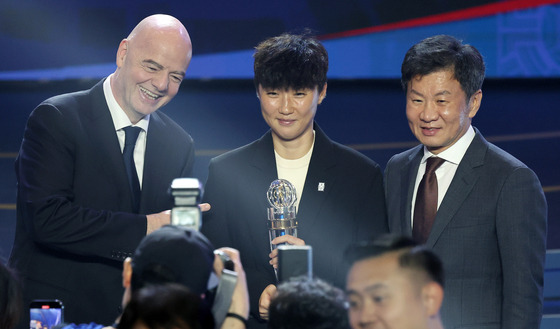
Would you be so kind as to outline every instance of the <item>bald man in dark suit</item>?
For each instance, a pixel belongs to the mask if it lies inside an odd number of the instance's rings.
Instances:
[[[121,273],[123,260],[132,254],[140,240],[148,233],[170,222],[168,211],[173,205],[167,191],[173,178],[191,175],[194,158],[193,140],[183,129],[164,114],[155,112],[176,95],[191,58],[192,48],[187,30],[177,19],[166,15],[153,15],[142,20],[119,46],[116,57],[117,71],[88,90],[54,97],[40,104],[29,117],[20,151],[15,164],[18,183],[16,236],[10,262],[23,278],[25,302],[35,299],[60,299],[65,304],[65,322],[110,324],[120,313],[120,301],[123,294]],[[133,152],[135,173],[141,192],[137,203],[133,203],[133,195],[123,156],[126,128],[131,126],[140,131]],[[20,326],[29,328],[29,319],[24,319]]]

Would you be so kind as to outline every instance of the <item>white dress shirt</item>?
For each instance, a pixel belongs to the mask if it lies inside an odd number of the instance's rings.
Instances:
[[[144,162],[144,158],[146,146],[146,140],[149,123],[150,115],[148,115],[141,119],[137,124],[133,125],[124,111],[117,102],[113,94],[110,83],[112,77],[112,73],[103,83],[103,88],[106,101],[108,105],[120,146],[121,152],[124,150],[125,136],[124,128],[128,126],[134,126],[139,127],[142,129],[138,137],[134,150],[134,159],[140,185],[142,189],[142,182]]]
[[[437,155],[431,153],[424,145],[424,153],[419,166],[415,183],[411,207],[411,215],[410,222],[412,227],[417,190],[425,172],[427,158],[434,156],[444,159],[445,161],[435,172],[438,183],[438,209],[452,181],[458,167],[467,150],[475,136],[475,132],[472,126],[470,126],[466,133],[456,142],[447,149]]]

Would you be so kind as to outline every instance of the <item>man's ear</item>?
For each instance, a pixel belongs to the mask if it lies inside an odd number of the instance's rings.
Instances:
[[[129,256],[124,260],[123,264],[123,268],[122,275],[123,282],[122,283],[124,288],[126,288],[130,287],[131,282],[132,270],[132,266],[131,264],[132,260]]]
[[[473,94],[469,100],[468,107],[469,105],[469,113],[468,115],[470,119],[474,118],[474,117],[477,113],[481,105],[482,95],[482,91],[480,88],[478,91]]]
[[[326,99],[327,91],[327,83],[325,83],[319,95],[318,104],[321,104],[324,99],[325,97]]]
[[[427,314],[430,316],[434,316],[438,314],[443,300],[444,293],[443,289],[440,284],[434,282],[426,283],[422,289],[422,301]]]
[[[127,43],[130,42],[126,39],[123,39],[120,43],[117,51],[116,62],[117,67],[121,67],[124,63],[125,58],[127,53],[129,44]]]

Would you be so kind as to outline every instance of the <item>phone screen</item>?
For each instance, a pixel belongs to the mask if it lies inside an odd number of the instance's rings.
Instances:
[[[50,329],[55,326],[63,322],[63,303],[59,300],[33,300],[30,304],[30,329]]]

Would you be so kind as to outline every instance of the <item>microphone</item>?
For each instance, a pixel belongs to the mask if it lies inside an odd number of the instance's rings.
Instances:
[[[297,237],[297,231],[296,208],[295,204],[297,199],[296,189],[288,180],[282,179],[277,179],[271,183],[267,193],[267,198],[270,205],[267,212],[268,218],[268,225],[270,242],[279,236],[290,235]],[[278,246],[270,243],[271,252]]]

